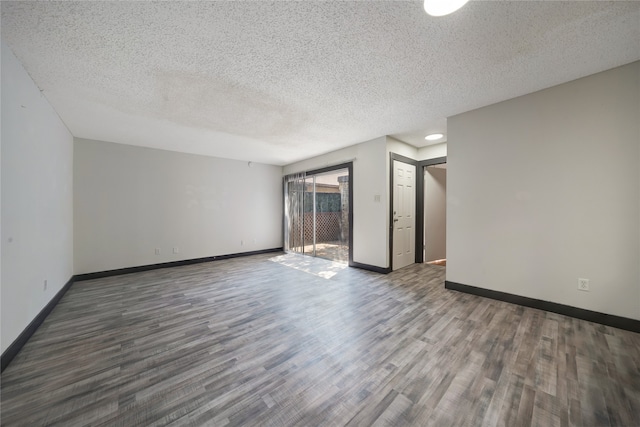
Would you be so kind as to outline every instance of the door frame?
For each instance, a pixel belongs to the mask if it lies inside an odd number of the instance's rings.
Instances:
[[[389,162],[390,191],[389,202],[389,226],[388,224],[389,246],[388,250],[389,258],[389,270],[393,272],[393,229],[394,225],[393,218],[394,182],[394,161],[399,161],[416,167],[416,171],[415,176],[416,182],[414,186],[416,190],[416,197],[418,193],[417,181],[418,171],[418,161],[395,153],[391,152]],[[414,229],[417,234],[418,220],[418,206],[416,203],[415,208],[415,213],[416,223]],[[418,246],[418,242],[416,238],[413,238],[417,249]],[[415,255],[417,256],[417,252],[414,248]]]
[[[441,157],[418,162],[421,172],[420,174],[416,173],[417,177],[419,174],[421,178],[417,180],[416,188],[417,194],[417,209],[416,218],[420,218],[420,225],[416,227],[416,263],[424,263],[424,257],[425,242],[424,233],[424,226],[426,218],[424,208],[424,175],[427,166],[430,166],[447,163],[447,156]]]
[[[424,204],[424,171],[426,167],[443,163],[447,163],[447,156],[419,161],[391,152],[389,155],[389,177],[390,181],[389,214],[389,222],[388,226],[389,244],[388,250],[389,258],[389,270],[393,272],[393,211],[394,189],[393,162],[395,160],[412,165],[416,166],[415,180],[416,195],[415,208],[415,216],[416,220],[415,229],[415,263],[424,263],[424,223],[425,219]]]

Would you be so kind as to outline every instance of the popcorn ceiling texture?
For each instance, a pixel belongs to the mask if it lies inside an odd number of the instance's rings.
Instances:
[[[473,1],[454,14],[436,19],[425,14],[419,1],[243,2],[2,2],[2,41],[11,48],[74,135],[78,137],[282,165],[384,135],[394,135],[416,145],[431,123],[442,123],[445,117],[542,89],[640,59],[640,2]]]

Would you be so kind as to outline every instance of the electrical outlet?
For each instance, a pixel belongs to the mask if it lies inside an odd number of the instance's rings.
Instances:
[[[48,281],[45,279],[44,281],[43,290],[46,291],[48,286]]]
[[[579,278],[578,279],[578,285],[577,289],[583,291],[589,291],[589,279]]]
[[[161,251],[160,248],[155,248],[155,255],[160,255]]]
[[[178,247],[174,247],[173,249],[173,253],[176,254],[180,253],[179,252],[179,248]]]

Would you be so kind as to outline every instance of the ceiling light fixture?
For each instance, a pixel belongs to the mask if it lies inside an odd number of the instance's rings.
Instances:
[[[424,0],[424,8],[427,13],[432,16],[443,16],[454,12],[464,6],[469,0]]]
[[[434,141],[439,139],[443,137],[444,135],[441,133],[436,133],[428,135],[425,138],[425,140],[430,141]]]

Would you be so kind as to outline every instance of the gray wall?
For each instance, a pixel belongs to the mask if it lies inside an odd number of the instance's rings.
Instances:
[[[71,277],[73,273],[73,209],[72,180],[73,138],[53,109],[7,46],[2,43],[1,88],[2,93],[1,134],[2,145],[1,172],[1,227],[2,231],[0,296],[1,300],[1,341],[2,353],[9,346]]]
[[[447,245],[447,280],[631,318],[640,319],[640,61],[631,64],[531,94],[452,117],[448,120]],[[590,279],[591,292],[577,291],[578,277]]]
[[[445,168],[427,167],[424,175],[425,227],[424,225],[425,241],[425,261],[432,261],[442,259],[446,259],[446,182],[447,172]]]
[[[283,204],[281,167],[238,161],[88,140],[76,139],[74,155],[74,185],[75,273],[80,274],[143,265],[282,247],[282,226]],[[160,254],[155,253],[155,248],[160,248]]]
[[[424,160],[442,157],[447,157],[447,142],[442,143],[431,145],[418,149],[418,155],[417,160]]]

